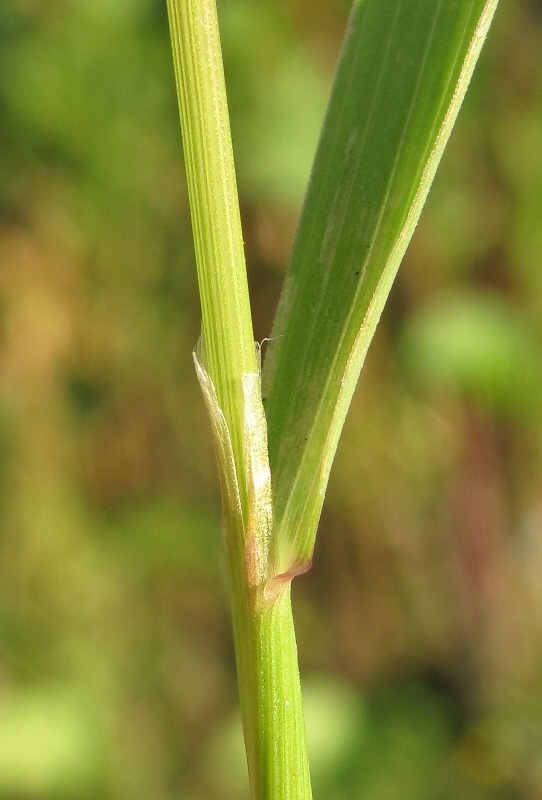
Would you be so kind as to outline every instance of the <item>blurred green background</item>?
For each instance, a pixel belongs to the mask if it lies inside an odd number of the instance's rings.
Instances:
[[[199,308],[164,0],[1,0],[0,22],[0,800],[245,800],[248,795],[219,529],[219,494],[209,428],[190,358],[199,330]],[[294,599],[316,797],[328,800],[540,800],[542,796],[542,3],[538,0],[503,0],[465,105],[362,375],[333,471],[311,572],[294,583]],[[257,338],[268,336],[347,13],[347,0],[222,0],[219,5]]]

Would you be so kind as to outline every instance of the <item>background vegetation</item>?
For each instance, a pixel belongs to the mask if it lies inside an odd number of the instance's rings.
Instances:
[[[0,800],[241,800],[248,795],[219,534],[219,492],[209,430],[190,355],[199,333],[199,310],[165,6],[161,1],[5,0],[0,5],[0,754]],[[536,0],[502,2],[462,113],[364,369],[335,464],[311,572],[293,585],[315,795],[330,800],[540,800],[542,793],[542,5]],[[219,5],[257,337],[269,332],[347,12],[347,3],[299,0],[224,0]]]

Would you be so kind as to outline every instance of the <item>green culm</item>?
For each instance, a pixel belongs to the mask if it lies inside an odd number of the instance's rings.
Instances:
[[[396,273],[418,219],[497,6],[497,0],[462,0],[452,3],[421,0],[359,0],[353,4],[302,214],[261,377],[253,334],[215,0],[167,0],[202,311],[202,337],[194,360],[213,429],[223,502],[223,534],[228,570],[239,688],[251,792],[254,800],[304,800],[312,796],[306,747],[297,654],[290,599],[291,579],[310,567],[318,521],[339,436],[363,362]]]

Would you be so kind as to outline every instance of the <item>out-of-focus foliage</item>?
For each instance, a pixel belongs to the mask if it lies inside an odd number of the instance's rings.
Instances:
[[[218,490],[208,428],[189,356],[198,335],[199,315],[165,9],[159,1],[5,0],[0,5],[0,682],[0,800],[214,800],[240,800],[248,795],[220,549]],[[542,795],[542,8],[537,0],[509,0],[502,4],[468,98],[362,376],[335,465],[311,573],[295,583],[296,613],[316,795],[330,799],[534,800]],[[219,3],[257,335],[268,334],[344,23],[346,3],[256,0]]]

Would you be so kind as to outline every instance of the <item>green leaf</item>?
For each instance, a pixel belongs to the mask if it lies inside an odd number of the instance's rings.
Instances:
[[[310,562],[318,520],[338,439],[363,361],[393,280],[415,226],[458,111],[497,4],[497,0],[361,0],[354,5],[300,223],[264,366],[263,391],[267,417],[273,490],[278,572]]]

